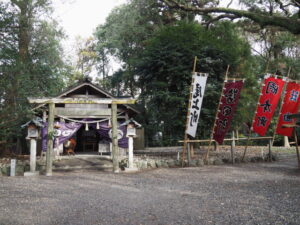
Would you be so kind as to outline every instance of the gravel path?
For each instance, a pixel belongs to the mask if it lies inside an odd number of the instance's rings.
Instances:
[[[198,168],[158,169],[132,174],[115,174],[107,172],[89,171],[62,173],[54,173],[53,177],[41,176],[37,178],[21,177],[0,177],[0,225],[35,224],[45,225],[60,224],[149,224],[218,224],[222,225],[227,224],[233,225],[250,224],[300,224],[300,173],[295,158],[272,163],[252,163],[235,165],[209,166]]]

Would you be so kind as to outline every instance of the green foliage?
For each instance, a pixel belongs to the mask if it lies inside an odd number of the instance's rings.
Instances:
[[[225,72],[227,65],[231,65],[231,70],[233,73],[238,70],[240,65],[244,63],[249,58],[250,54],[249,45],[237,35],[237,31],[233,26],[228,23],[222,23],[208,30],[195,23],[180,23],[175,26],[167,26],[156,33],[154,37],[148,40],[137,68],[137,74],[139,74],[139,80],[142,91],[140,98],[146,109],[145,116],[146,120],[145,123],[150,145],[156,141],[153,138],[157,132],[162,132],[164,145],[176,144],[178,140],[183,138],[186,116],[188,94],[191,80],[191,68],[193,64],[193,59],[195,55],[200,59],[197,65],[197,71],[205,72],[209,73],[203,105],[198,133],[202,138],[209,137],[212,124],[215,116],[215,112],[218,102]]]
[[[106,79],[108,74],[107,68],[110,68],[109,56],[119,60],[120,62],[122,73],[122,86],[121,90],[123,94],[128,95],[135,96],[138,94],[138,90],[135,76],[136,76],[134,67],[140,59],[140,54],[143,50],[146,44],[146,40],[153,36],[154,32],[165,24],[170,24],[177,20],[173,12],[165,10],[163,6],[159,0],[131,0],[128,3],[114,9],[107,18],[105,24],[98,26],[95,34],[97,42],[96,45],[96,51],[99,56],[97,68],[102,77]],[[119,77],[119,74],[114,75]]]
[[[64,85],[64,80],[68,73],[69,69],[62,60],[62,49],[60,45],[60,41],[64,36],[62,31],[57,28],[58,24],[50,18],[51,8],[49,0],[39,0],[25,1],[27,0],[13,1],[6,3],[0,2],[0,23],[1,27],[0,40],[0,126],[0,135],[2,140],[14,141],[16,137],[21,135],[20,125],[33,115],[27,102],[27,97],[51,96],[61,90]]]

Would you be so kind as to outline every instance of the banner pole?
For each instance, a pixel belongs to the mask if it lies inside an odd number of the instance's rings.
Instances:
[[[206,162],[207,161],[209,157],[209,153],[211,148],[211,146],[213,139],[213,134],[217,119],[218,112],[220,108],[220,104],[223,96],[223,92],[225,85],[226,81],[227,83],[228,74],[230,66],[231,65],[228,65],[226,71],[224,80],[222,88],[221,95],[220,97],[218,106],[216,111],[215,118],[212,128],[211,132],[210,139],[208,147],[205,158]]]
[[[189,98],[187,114],[186,119],[186,125],[184,137],[184,142],[182,156],[182,166],[183,166],[185,158],[186,151],[187,147],[187,141],[189,140],[187,132],[189,119],[190,114],[190,110],[192,95],[194,80],[193,75],[196,71],[197,59],[198,61],[197,56],[195,56],[194,61],[192,75],[192,80],[189,92]]]
[[[243,162],[246,155],[247,150],[249,143],[251,134],[252,134],[253,125],[253,121],[255,120],[256,113],[258,109],[259,103],[259,102],[261,95],[260,95],[262,91],[265,78],[261,81],[260,88],[260,92],[256,106],[256,108],[253,118],[251,122],[251,125],[247,139],[245,148],[243,154],[241,161]]]
[[[271,141],[272,146],[273,146],[276,134],[276,129],[279,123],[280,118],[280,114],[283,106],[285,95],[286,94],[285,91],[286,93],[287,83],[286,81],[284,88],[283,95],[282,94],[282,99],[279,111],[279,115],[275,125],[275,127],[273,135],[272,142]],[[291,68],[290,66],[288,71],[287,78],[287,82],[288,80],[288,79],[290,75]]]
[[[250,137],[252,133],[253,127],[253,122],[255,119],[256,113],[258,109],[259,103],[259,102],[261,95],[260,96],[259,94],[258,101],[256,107],[256,108],[253,118],[251,122],[251,127],[249,132],[248,137],[245,148],[243,154],[241,161],[243,162],[246,155],[247,150],[249,143]],[[262,82],[261,80],[261,84],[260,93],[261,94],[262,91],[265,78],[264,78]]]

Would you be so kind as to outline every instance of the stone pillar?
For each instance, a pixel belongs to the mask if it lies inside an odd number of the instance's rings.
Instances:
[[[129,137],[128,138],[128,168],[132,169],[133,167],[133,137],[131,136]]]
[[[35,172],[36,170],[36,156],[37,140],[35,138],[31,138],[30,141],[30,170],[31,172]]]
[[[288,141],[288,136],[284,136],[284,147],[290,147],[289,140]]]
[[[30,170],[29,172],[25,172],[24,175],[25,176],[35,176],[39,175],[39,171],[36,171],[36,160],[37,144],[37,139],[35,138],[31,138],[30,141]]]
[[[235,134],[233,130],[232,133],[232,147],[234,148],[236,146],[235,139]]]
[[[11,159],[10,172],[10,176],[15,176],[15,175],[16,171],[15,173],[16,169],[16,159]]]

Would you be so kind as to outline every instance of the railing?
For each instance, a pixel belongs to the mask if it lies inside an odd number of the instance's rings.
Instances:
[[[234,156],[234,151],[235,141],[240,141],[247,140],[245,141],[254,140],[269,140],[268,146],[269,154],[269,160],[271,163],[272,159],[272,145],[273,137],[252,137],[242,138],[238,138],[232,137],[234,138],[228,138],[224,139],[224,142],[229,141],[231,141],[231,161],[233,165],[235,163]],[[194,148],[193,144],[196,143],[216,143],[215,140],[209,139],[206,139],[202,140],[182,140],[177,142],[182,143],[186,143],[188,147],[187,148],[187,156],[188,162],[190,165],[191,159],[191,154],[193,154],[193,150]],[[246,145],[242,159],[242,161],[243,161],[246,154],[247,147]],[[217,145],[215,145],[215,150],[217,150]],[[210,149],[210,144],[209,147]]]

